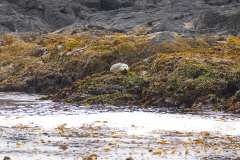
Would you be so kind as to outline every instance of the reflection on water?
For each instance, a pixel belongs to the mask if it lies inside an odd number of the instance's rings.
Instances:
[[[208,113],[199,115],[168,113],[164,112],[136,111],[109,111],[87,107],[66,105],[49,101],[39,100],[42,96],[19,93],[0,93],[0,158],[6,155],[19,159],[19,155],[24,159],[81,159],[81,157],[91,154],[95,154],[99,155],[100,159],[125,159],[130,156],[136,159],[201,159],[213,157],[227,157],[236,158],[240,153],[239,134],[240,136],[240,119],[235,115],[229,115]]]

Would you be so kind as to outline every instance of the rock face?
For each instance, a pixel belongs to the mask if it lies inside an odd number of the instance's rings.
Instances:
[[[95,27],[117,31],[126,32],[137,26],[140,26],[148,28],[150,32],[158,32],[167,31],[178,32],[187,34],[204,33],[230,33],[239,34],[240,18],[240,13],[238,13],[240,6],[240,0],[156,0],[1,0],[0,5],[0,32],[5,32],[48,31],[52,31],[71,25],[79,27],[88,28]]]
[[[159,32],[153,33],[150,35],[152,39],[151,40],[152,43],[155,44],[159,44],[172,42],[178,37],[177,33],[173,32],[165,31],[163,32]]]

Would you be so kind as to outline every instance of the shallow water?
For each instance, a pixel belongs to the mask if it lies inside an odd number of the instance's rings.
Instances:
[[[128,158],[148,160],[163,159],[175,160],[188,159],[204,159],[235,158],[240,157],[240,118],[236,115],[217,113],[185,114],[170,113],[151,110],[137,111],[130,109],[123,111],[118,110],[114,112],[105,109],[90,107],[65,105],[49,101],[39,100],[42,96],[20,93],[0,93],[0,160],[6,155],[18,160],[24,160],[28,159],[35,160],[41,159],[48,160],[52,159],[56,160],[60,159],[79,160],[86,156],[93,154],[97,154],[100,159],[114,159],[119,160]]]

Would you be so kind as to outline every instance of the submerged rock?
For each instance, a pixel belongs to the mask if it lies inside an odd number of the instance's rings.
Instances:
[[[5,160],[11,160],[11,158],[7,156],[6,156],[2,159]]]
[[[85,160],[97,160],[97,155],[95,154],[93,154],[84,158],[82,159]]]
[[[117,63],[113,65],[112,65],[110,69],[111,72],[114,73],[118,73],[125,72],[129,71],[129,66],[127,64],[123,63]]]

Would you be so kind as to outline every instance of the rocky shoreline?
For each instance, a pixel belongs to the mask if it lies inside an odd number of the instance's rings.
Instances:
[[[18,91],[48,94],[51,99],[68,103],[75,103],[87,105],[105,105],[151,107],[149,106],[181,108],[192,111],[207,110],[230,112],[238,113],[240,108],[240,67],[239,62],[240,58],[239,54],[240,38],[236,36],[202,36],[187,38],[172,32],[157,32],[153,34],[149,34],[141,32],[135,33],[119,33],[100,30],[89,30],[69,34],[68,32],[60,33],[36,34],[38,33],[6,34],[1,36],[0,57],[0,91]],[[111,66],[120,62],[129,65],[129,71],[116,73],[110,72]]]
[[[0,33],[13,32],[51,32],[57,30],[94,29],[103,29],[111,31],[116,31],[126,33],[133,30],[138,30],[143,27],[147,29],[149,33],[168,31],[182,33],[186,35],[196,35],[204,33],[225,34],[233,34],[237,35],[240,31],[239,28],[240,24],[239,20],[240,16],[239,12],[240,4],[239,0],[154,0],[73,0],[2,0],[0,3]]]
[[[194,111],[203,110],[213,110],[240,113],[240,68],[239,64],[240,26],[239,0],[186,0],[182,1],[176,0],[73,0],[2,0],[0,4],[0,91],[18,91],[47,94],[48,98],[69,103],[77,103],[87,105],[103,105],[151,107],[168,107]],[[124,64],[125,72],[115,72],[114,64]]]

